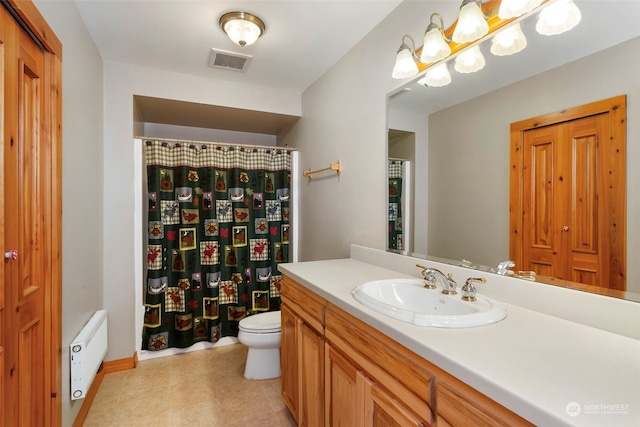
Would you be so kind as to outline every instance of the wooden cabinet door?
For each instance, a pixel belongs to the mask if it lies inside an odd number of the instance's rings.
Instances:
[[[3,403],[2,424],[14,426],[45,426],[46,390],[45,364],[49,359],[42,354],[50,349],[45,344],[45,284],[49,282],[45,276],[46,266],[45,249],[47,228],[46,183],[48,153],[44,135],[45,88],[43,83],[44,69],[44,54],[1,7],[2,15],[2,38],[0,47],[3,57],[0,61],[3,66],[3,110],[4,118],[3,141],[3,232],[3,253],[9,253],[9,258],[4,258],[3,291],[1,310],[2,336],[0,346],[0,361],[3,365],[1,378]]]
[[[364,377],[364,425],[368,427],[426,427],[426,426],[391,396],[370,379]]]
[[[281,378],[282,396],[294,419],[299,423],[299,401],[298,397],[299,391],[298,384],[299,380],[298,375],[298,361],[296,316],[284,303],[281,306]]]
[[[363,410],[363,397],[364,377],[351,362],[328,343],[325,346],[325,406],[326,425],[332,427],[364,427]]]
[[[324,425],[324,337],[318,333],[300,319],[297,320],[298,333],[297,337],[298,341],[298,359],[299,363],[298,370],[300,392],[299,396],[300,416],[298,423],[298,427],[316,427]]]

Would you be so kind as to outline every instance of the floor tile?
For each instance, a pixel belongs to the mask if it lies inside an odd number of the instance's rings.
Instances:
[[[296,427],[280,395],[280,379],[249,381],[242,376],[248,348],[240,343],[205,350],[201,350],[170,356],[140,361],[135,369],[106,374],[85,421],[84,427],[134,427],[138,426],[171,427],[187,426],[228,427],[258,426],[271,427]]]

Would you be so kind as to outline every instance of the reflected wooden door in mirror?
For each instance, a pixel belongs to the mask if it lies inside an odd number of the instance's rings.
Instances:
[[[521,269],[532,270],[539,275],[610,289],[626,290],[625,271],[625,193],[626,183],[625,164],[626,97],[618,97],[515,123],[511,127],[511,222],[510,256]]]

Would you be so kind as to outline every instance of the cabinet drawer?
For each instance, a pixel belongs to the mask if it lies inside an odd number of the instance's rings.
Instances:
[[[503,426],[507,427],[518,426],[533,426],[531,424],[514,413],[465,384],[456,380],[450,379],[448,383],[438,382],[436,387],[437,421],[438,426],[455,426],[486,427]]]
[[[318,332],[322,334],[324,331],[324,312],[327,302],[322,298],[302,286],[298,284],[287,276],[283,276],[281,284],[281,297],[283,301],[307,323]]]

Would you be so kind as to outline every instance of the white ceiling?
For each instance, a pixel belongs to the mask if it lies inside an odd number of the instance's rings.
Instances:
[[[81,15],[104,60],[126,63],[266,87],[302,92],[341,58],[399,4],[401,0],[341,0],[229,1],[153,0],[75,0]],[[253,13],[265,21],[266,31],[255,44],[243,48],[231,42],[219,25],[219,19],[224,13],[237,10]],[[245,72],[208,68],[209,55],[212,48],[252,55],[252,59]]]
[[[396,7],[402,0],[294,0],[272,1],[113,0],[75,0],[81,15],[104,60],[120,62],[301,93],[330,68]],[[581,57],[640,35],[640,0],[575,0],[583,13],[583,20],[574,30],[561,36],[531,38],[524,52],[505,58],[493,57],[485,47],[486,68],[472,75],[461,75],[452,70],[453,83],[445,88],[429,88],[413,86],[413,90],[394,97],[392,101],[395,107],[432,112]],[[235,9],[257,14],[266,24],[265,34],[253,45],[242,48],[231,42],[220,28],[218,22],[221,15]],[[253,59],[244,72],[213,69],[208,66],[209,55],[212,48],[252,55]],[[422,16],[426,26],[430,13],[439,11],[443,16],[447,27],[455,20],[461,0],[408,0]],[[186,103],[162,104],[162,108],[152,108],[154,103],[147,98],[144,121],[157,123],[164,120],[173,105],[177,118]],[[266,123],[262,123],[253,115],[251,122],[266,128],[279,121],[277,132],[288,125],[282,119],[264,112]],[[224,124],[196,122],[181,124],[191,126],[224,128]],[[418,42],[425,29],[421,28],[412,33]],[[413,21],[405,31],[410,32],[422,23]],[[259,128],[238,130],[263,132]]]

